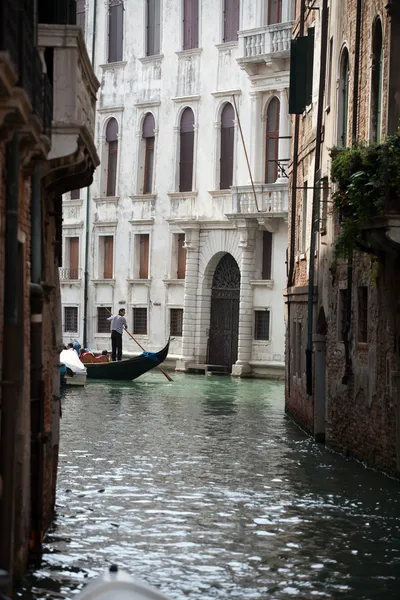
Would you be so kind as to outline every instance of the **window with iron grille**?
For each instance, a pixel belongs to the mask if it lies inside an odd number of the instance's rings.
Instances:
[[[368,343],[368,286],[360,286],[358,289],[358,333],[357,338],[358,342],[363,343]]]
[[[111,316],[112,307],[97,307],[97,333],[110,333],[110,323],[107,319]]]
[[[254,311],[255,318],[254,333],[254,340],[262,340],[266,341],[270,339],[269,337],[270,321],[270,311],[266,310]]]
[[[108,26],[109,30],[108,35],[108,63],[123,61],[123,25],[124,11],[123,0],[110,0],[109,3]]]
[[[170,309],[170,336],[182,336],[183,326],[183,309]]]
[[[64,307],[64,332],[78,333],[78,307]]]
[[[133,310],[133,334],[140,335],[147,335],[147,308],[135,307]]]

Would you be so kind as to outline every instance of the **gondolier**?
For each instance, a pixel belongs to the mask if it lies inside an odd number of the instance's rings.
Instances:
[[[118,315],[114,315],[110,316],[107,320],[111,322],[111,332],[112,354],[112,360],[113,362],[122,360],[122,339],[123,329],[127,330],[127,325],[125,317],[125,309],[121,308],[118,313]]]

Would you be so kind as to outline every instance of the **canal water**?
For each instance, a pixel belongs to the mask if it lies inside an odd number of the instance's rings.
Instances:
[[[173,600],[250,600],[300,598],[391,599],[400,598],[400,483],[330,452],[312,442],[284,416],[284,389],[281,383],[258,380],[240,380],[221,377],[174,375],[174,382],[169,384],[157,370],[135,382],[124,384],[89,382],[84,389],[68,389],[64,396],[56,519],[46,538],[43,560],[35,566],[15,598],[70,598],[91,578],[113,563],[163,591]]]

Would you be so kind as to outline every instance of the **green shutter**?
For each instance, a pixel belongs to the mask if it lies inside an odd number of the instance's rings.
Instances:
[[[307,36],[302,36],[291,41],[290,76],[289,103],[289,114],[302,114],[307,105],[311,104],[312,100],[313,69],[314,47],[314,28],[310,28]]]

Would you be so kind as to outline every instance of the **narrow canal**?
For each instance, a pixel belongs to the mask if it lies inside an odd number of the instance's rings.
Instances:
[[[44,556],[16,596],[20,598],[70,598],[89,579],[113,563],[157,587],[174,600],[240,599],[249,600],[298,598],[399,599],[400,559],[400,484],[353,461],[334,454],[314,444],[283,415],[283,384],[259,380],[241,381],[228,378],[176,375],[172,384],[155,371],[125,386],[91,382],[83,389],[69,389],[64,397],[56,520],[47,537]]]

